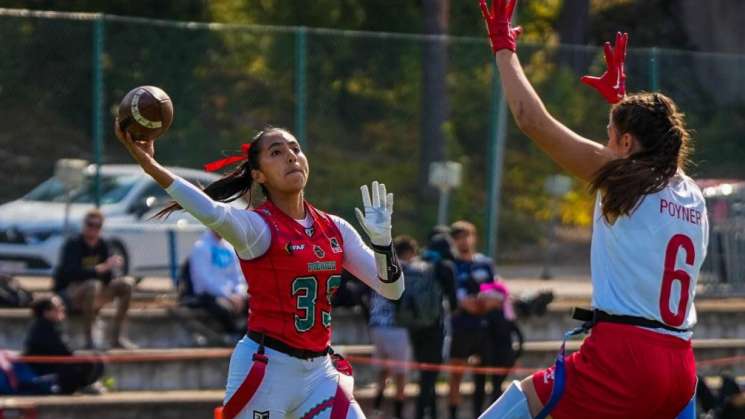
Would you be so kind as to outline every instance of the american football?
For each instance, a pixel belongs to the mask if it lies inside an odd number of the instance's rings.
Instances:
[[[172,101],[166,92],[156,86],[139,86],[127,93],[119,105],[118,116],[120,125],[122,129],[129,132],[134,140],[139,141],[155,140],[167,131],[173,121],[174,111]]]

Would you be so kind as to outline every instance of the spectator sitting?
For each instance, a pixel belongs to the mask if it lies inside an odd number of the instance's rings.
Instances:
[[[40,298],[32,304],[34,319],[25,341],[25,356],[69,356],[73,354],[62,331],[62,323],[65,319],[65,307],[59,296]],[[33,363],[29,364],[34,372],[38,375],[56,375],[60,394],[71,394],[79,390],[97,394],[104,392],[104,388],[98,381],[103,373],[103,364],[99,362],[82,362],[78,363]]]
[[[63,246],[60,257],[60,261],[54,273],[54,289],[73,312],[81,312],[83,316],[86,348],[95,348],[93,336],[93,326],[100,309],[108,302],[118,299],[110,343],[112,348],[133,349],[137,347],[124,336],[123,331],[134,285],[132,278],[116,276],[114,272],[123,266],[123,259],[118,255],[111,255],[109,245],[101,236],[104,219],[103,213],[96,209],[88,211],[85,215],[81,234],[67,239]]]
[[[245,333],[245,316],[248,306],[247,284],[242,274],[237,256],[232,246],[213,230],[204,233],[195,244],[189,258],[190,276],[194,294],[197,298],[198,306],[203,308],[220,323],[225,333],[236,341]]]

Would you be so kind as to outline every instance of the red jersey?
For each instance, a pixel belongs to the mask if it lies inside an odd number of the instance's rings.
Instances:
[[[322,351],[330,344],[331,328],[331,298],[340,285],[342,266],[344,256],[342,235],[330,216],[305,202],[305,208],[313,222],[312,227],[308,229],[284,213],[271,202],[267,202],[255,210],[266,222],[271,232],[271,244],[266,253],[256,259],[240,261],[242,270],[247,281],[250,295],[250,304],[248,329],[277,339],[293,347],[315,351]]]

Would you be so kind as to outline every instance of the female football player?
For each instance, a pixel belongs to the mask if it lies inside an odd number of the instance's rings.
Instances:
[[[308,161],[294,136],[282,128],[268,128],[258,133],[249,144],[243,146],[243,154],[212,163],[208,169],[215,170],[232,163],[240,163],[237,169],[201,190],[165,168],[154,159],[154,141],[136,142],[115,123],[117,137],[147,174],[168,192],[176,202],[162,211],[162,216],[182,207],[231,243],[238,254],[251,297],[248,333],[236,346],[230,361],[223,414],[223,418],[364,418],[363,414],[352,396],[352,376],[348,364],[330,351],[331,319],[331,297],[340,284],[342,267],[387,298],[398,299],[404,290],[404,280],[391,243],[391,218],[394,196],[386,191],[385,185],[372,182],[372,199],[366,186],[361,187],[365,214],[356,209],[357,217],[371,241],[373,250],[367,247],[353,227],[340,218],[318,210],[305,200],[304,190],[309,174]],[[226,203],[251,192],[254,183],[262,189],[267,199],[259,208],[239,209]]]
[[[554,419],[615,418],[673,418],[689,408],[696,385],[695,365],[690,340],[696,317],[693,301],[696,283],[708,242],[708,223],[704,199],[697,185],[683,171],[690,140],[683,117],[671,99],[659,93],[647,93],[625,96],[624,62],[627,34],[617,36],[615,48],[606,43],[605,52],[608,70],[601,78],[587,77],[582,81],[599,90],[612,105],[607,131],[608,139],[604,146],[578,135],[551,116],[527,79],[515,52],[520,29],[510,23],[516,0],[494,0],[491,9],[481,0],[482,10],[507,101],[518,127],[558,164],[577,177],[588,182],[596,197],[591,258],[593,291],[590,321],[591,332],[577,352],[564,359],[561,355],[555,367],[540,371],[520,382],[516,382],[481,416],[485,418],[542,418],[550,414]]]

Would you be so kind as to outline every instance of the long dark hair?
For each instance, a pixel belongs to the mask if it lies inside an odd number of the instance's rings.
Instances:
[[[606,220],[612,222],[620,216],[629,215],[637,206],[644,195],[655,193],[663,189],[678,170],[686,165],[690,147],[690,136],[685,125],[684,116],[671,99],[661,93],[641,93],[626,97],[610,109],[612,129],[616,129],[619,136],[628,133],[634,136],[641,146],[641,150],[627,157],[610,161],[597,171],[590,185],[591,193],[602,192],[602,211]]]
[[[232,202],[247,194],[251,203],[251,191],[253,184],[253,178],[251,172],[254,169],[259,169],[259,157],[261,150],[261,141],[266,135],[278,132],[290,132],[283,128],[266,126],[263,130],[259,131],[251,140],[246,160],[239,164],[237,168],[209,185],[203,189],[204,193],[214,200],[220,202]],[[181,205],[176,202],[172,202],[152,217],[154,218],[165,218],[173,212],[182,209]],[[260,186],[265,196],[270,196],[264,185]]]

